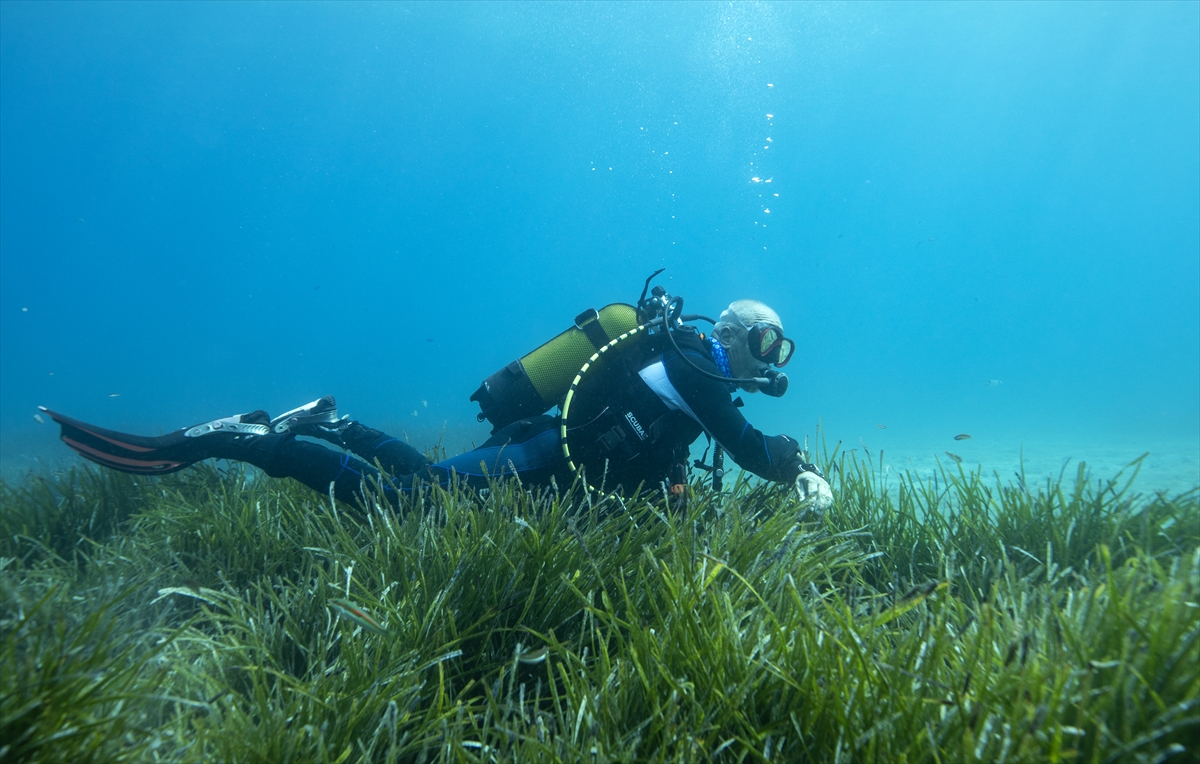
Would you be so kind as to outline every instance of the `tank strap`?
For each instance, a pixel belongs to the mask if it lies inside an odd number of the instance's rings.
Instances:
[[[575,317],[575,326],[584,332],[595,349],[599,350],[611,340],[603,328],[599,320],[599,313],[594,309],[590,308]]]

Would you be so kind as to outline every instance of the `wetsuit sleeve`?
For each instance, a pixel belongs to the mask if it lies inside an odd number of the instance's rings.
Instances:
[[[732,401],[728,384],[697,373],[693,368],[669,352],[665,361],[666,372],[673,385],[691,409],[691,413],[708,434],[716,440],[739,466],[765,479],[781,482],[793,482],[800,471],[799,443],[785,435],[768,436],[750,424]],[[717,370],[706,350],[696,342],[682,346],[683,352],[698,366],[715,374]]]

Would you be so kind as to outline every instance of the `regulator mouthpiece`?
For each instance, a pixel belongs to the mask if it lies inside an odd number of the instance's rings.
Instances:
[[[771,397],[781,397],[787,392],[789,381],[786,374],[775,370],[767,370],[764,378],[758,378],[755,380],[758,385],[761,392]]]

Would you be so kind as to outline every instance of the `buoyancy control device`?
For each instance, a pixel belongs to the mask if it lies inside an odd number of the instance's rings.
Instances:
[[[487,377],[469,399],[480,406],[479,421],[488,420],[493,426],[492,433],[522,418],[540,415],[560,403],[583,364],[600,348],[639,325],[639,310],[630,304],[615,303],[598,310],[590,309],[576,316],[574,325],[534,350]]]

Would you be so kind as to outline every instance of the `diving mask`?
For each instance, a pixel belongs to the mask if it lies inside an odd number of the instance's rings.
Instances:
[[[748,330],[748,341],[751,354],[760,361],[782,367],[790,361],[795,349],[795,344],[792,340],[785,338],[781,329],[765,322],[757,322]]]

